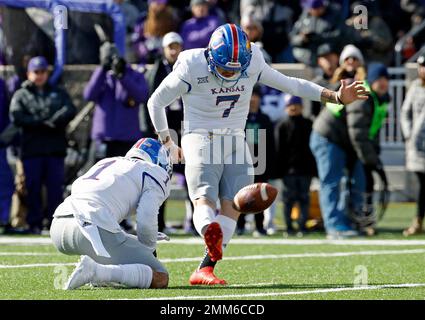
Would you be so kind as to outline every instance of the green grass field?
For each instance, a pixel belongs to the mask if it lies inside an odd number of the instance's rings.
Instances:
[[[188,285],[188,279],[192,271],[197,267],[203,248],[200,238],[189,237],[181,234],[172,235],[170,243],[160,243],[158,250],[159,259],[163,260],[170,273],[170,282],[168,290],[142,290],[115,288],[94,288],[86,287],[73,291],[64,291],[54,288],[61,286],[73,269],[73,263],[78,262],[78,257],[61,255],[48,242],[47,237],[0,237],[0,299],[147,299],[151,298],[186,299],[372,299],[425,299],[425,235],[413,237],[406,240],[401,234],[401,230],[408,225],[414,213],[414,204],[393,204],[379,225],[380,234],[372,238],[333,242],[326,241],[322,233],[307,235],[302,239],[294,238],[284,239],[280,233],[270,237],[255,239],[250,236],[235,237],[225,252],[224,260],[217,265],[216,273],[227,280],[230,285],[221,287],[192,287]],[[177,220],[183,216],[183,205],[179,202],[170,202],[167,211],[168,219]],[[280,214],[276,221],[278,226],[282,226]]]

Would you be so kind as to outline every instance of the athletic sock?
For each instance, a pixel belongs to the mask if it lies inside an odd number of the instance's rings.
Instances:
[[[98,283],[112,283],[110,282],[119,283],[125,285],[129,287],[144,288],[149,288],[151,284],[153,275],[153,271],[149,266],[141,264],[110,265],[102,265],[97,263],[93,282]]]
[[[219,223],[223,233],[223,247],[225,247],[230,241],[235,231],[237,223],[238,222],[233,219],[228,217],[221,214],[217,215],[214,221],[218,223]]]
[[[219,223],[223,233],[223,251],[227,245],[232,237],[236,228],[236,226],[237,222],[234,220],[226,216],[222,215],[217,215],[214,221],[218,223]],[[203,258],[198,268],[198,270],[205,267],[210,267],[214,268],[217,262],[218,261],[212,261],[208,253],[208,249],[205,249],[205,253]]]
[[[194,225],[199,235],[202,237],[206,227],[213,221],[215,217],[215,213],[213,209],[210,206],[206,205],[201,205],[195,207],[193,215],[193,219]]]
[[[198,265],[198,270],[203,268],[206,267],[210,267],[214,268],[217,262],[218,261],[212,261],[208,253],[208,249],[205,249],[205,253],[203,258],[199,266]]]

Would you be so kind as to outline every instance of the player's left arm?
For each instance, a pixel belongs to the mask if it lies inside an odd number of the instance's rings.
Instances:
[[[343,80],[341,82],[341,88],[337,91],[332,91],[307,80],[287,76],[265,64],[259,76],[258,81],[263,84],[288,93],[314,101],[320,101],[323,103],[331,102],[332,103],[348,104],[359,99],[366,100],[368,92],[366,90],[361,81],[356,81],[349,85]]]

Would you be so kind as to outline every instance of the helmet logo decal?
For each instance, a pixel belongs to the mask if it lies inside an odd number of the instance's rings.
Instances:
[[[215,50],[216,50],[225,45],[224,41],[221,40],[221,41],[216,44],[212,43],[214,44],[211,44],[211,48]]]
[[[139,148],[142,143],[147,139],[145,138],[140,139],[137,143],[136,141],[136,144],[132,147],[136,148]]]

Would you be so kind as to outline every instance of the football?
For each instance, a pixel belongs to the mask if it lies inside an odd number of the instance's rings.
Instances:
[[[238,191],[233,200],[233,208],[238,211],[245,214],[252,213],[259,213],[263,211],[269,207],[273,203],[276,198],[278,192],[276,188],[271,185],[267,183],[255,183],[245,187]]]

